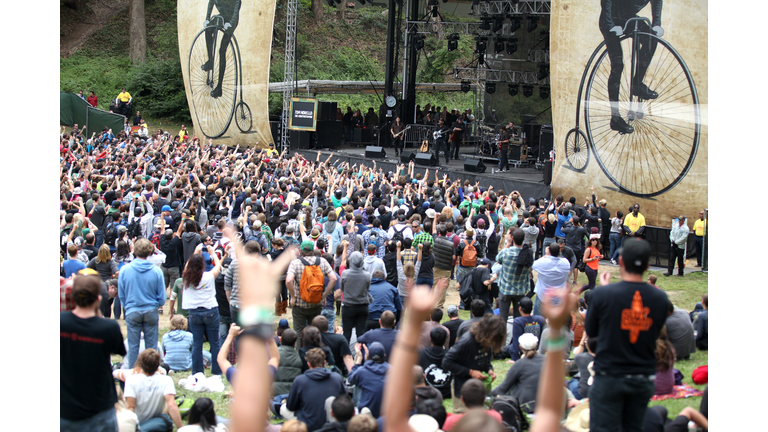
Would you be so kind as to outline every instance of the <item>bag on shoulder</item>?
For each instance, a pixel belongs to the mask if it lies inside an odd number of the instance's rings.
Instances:
[[[396,242],[403,242],[404,238],[403,232],[408,228],[407,225],[400,230],[399,230],[395,227],[393,227],[394,234],[392,239]]]
[[[477,263],[477,251],[472,243],[467,242],[467,240],[463,240],[465,247],[462,252],[461,261],[461,265],[465,267],[475,267]]]
[[[104,243],[105,243],[111,246],[114,246],[117,239],[118,234],[117,229],[117,223],[111,222],[106,225],[105,229],[104,238]]]
[[[299,293],[302,300],[308,303],[315,304],[321,303],[323,299],[324,283],[324,277],[323,272],[320,266],[320,262],[321,258],[315,256],[315,260],[314,264],[310,264],[304,257],[299,257],[301,262],[305,266],[301,276]]]
[[[465,310],[470,310],[470,306],[473,299],[474,291],[473,287],[474,283],[474,279],[473,275],[474,271],[467,271],[459,282],[459,293],[461,302],[465,305]]]
[[[477,257],[481,258],[485,257],[486,248],[488,239],[484,229],[482,233],[478,231],[476,238],[478,246],[476,251],[477,253]]]
[[[138,219],[134,219],[128,226],[127,229],[127,233],[129,238],[132,239],[143,237]]]
[[[506,432],[520,432],[528,429],[528,422],[520,407],[518,400],[512,396],[502,395],[496,397],[492,403],[491,408],[501,414],[503,427]]]

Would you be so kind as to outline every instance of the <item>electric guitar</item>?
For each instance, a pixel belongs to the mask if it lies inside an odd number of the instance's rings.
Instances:
[[[400,132],[396,134],[393,134],[393,139],[396,139],[405,132],[412,126],[408,125],[405,129]]]
[[[437,130],[433,132],[433,139],[436,140],[440,139],[442,137],[443,131],[441,130]]]

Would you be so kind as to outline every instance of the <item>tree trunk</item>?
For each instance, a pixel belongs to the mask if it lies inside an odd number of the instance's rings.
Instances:
[[[130,21],[130,29],[129,33],[130,41],[130,49],[129,54],[130,58],[133,63],[141,63],[146,60],[147,52],[146,30],[144,0],[130,0],[130,7],[129,11]]]
[[[311,9],[316,19],[320,19],[323,18],[324,14],[323,5],[323,0],[312,0],[311,5]]]

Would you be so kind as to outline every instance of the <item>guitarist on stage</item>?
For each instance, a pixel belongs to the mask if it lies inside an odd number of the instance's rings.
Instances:
[[[444,120],[442,118],[438,120],[438,124],[435,133],[435,157],[439,162],[440,156],[440,151],[442,147],[445,158],[446,164],[449,164],[449,156],[450,150],[448,144],[448,136],[450,132],[450,127],[446,125]]]
[[[500,171],[509,171],[508,154],[511,134],[509,131],[507,126],[501,126],[501,132],[499,140],[500,156]]]
[[[391,127],[391,132],[393,139],[396,157],[399,157],[399,155],[403,150],[404,147],[403,142],[405,126],[401,120],[400,116],[397,116],[395,121]]]
[[[458,160],[460,147],[462,141],[463,135],[466,129],[466,126],[463,121],[463,116],[459,115],[452,127],[452,133],[450,139],[452,143],[453,147],[452,151],[454,159]]]

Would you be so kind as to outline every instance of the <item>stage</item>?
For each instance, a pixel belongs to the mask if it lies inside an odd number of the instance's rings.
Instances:
[[[498,160],[482,156],[482,160],[486,167],[486,171],[482,173],[471,172],[464,170],[464,161],[481,158],[473,155],[474,146],[466,146],[461,148],[459,160],[451,160],[450,164],[446,165],[442,152],[440,166],[433,167],[416,164],[414,172],[424,174],[426,169],[430,169],[430,178],[434,179],[436,171],[440,179],[446,173],[451,181],[462,180],[469,180],[473,186],[478,181],[483,189],[492,185],[495,190],[502,190],[506,193],[517,190],[527,203],[529,197],[539,198],[544,197],[550,199],[550,187],[544,183],[544,171],[532,165],[522,165],[516,168],[512,165],[509,171],[492,173],[492,169],[498,171]],[[376,160],[376,165],[386,171],[395,171],[396,165],[402,163],[399,159],[395,159],[394,148],[385,148],[385,157],[381,159],[371,159],[365,157],[365,146],[354,147],[350,145],[344,145],[334,149],[322,149],[320,160],[325,161],[329,155],[333,155],[329,163],[335,164],[347,162],[351,165],[358,164],[372,165],[372,160]],[[317,150],[295,150],[306,158],[314,162],[317,158]],[[416,151],[412,147],[404,151]]]

